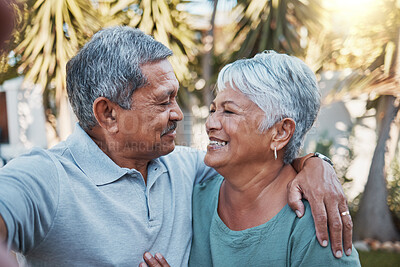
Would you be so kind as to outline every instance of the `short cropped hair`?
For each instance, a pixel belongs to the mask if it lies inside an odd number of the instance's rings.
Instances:
[[[260,123],[260,130],[265,131],[284,118],[292,118],[296,124],[295,132],[286,147],[284,157],[284,164],[290,164],[296,156],[303,143],[305,135],[312,126],[316,118],[320,108],[320,94],[315,75],[311,69],[302,61],[295,57],[284,54],[279,54],[274,51],[265,51],[249,59],[241,59],[225,66],[219,73],[217,84],[217,92],[223,91],[227,84],[234,89],[240,91],[265,112],[265,118]]]
[[[93,113],[93,104],[96,98],[101,97],[105,97],[125,109],[131,109],[131,98],[134,91],[146,84],[146,80],[140,68],[143,64],[155,62],[165,59],[172,55],[172,51],[164,45],[138,29],[125,26],[118,26],[103,29],[93,35],[92,39],[67,63],[67,91],[69,100],[82,128],[88,130],[97,125],[97,121]]]

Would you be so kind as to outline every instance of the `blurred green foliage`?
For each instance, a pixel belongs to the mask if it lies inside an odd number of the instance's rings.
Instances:
[[[361,265],[361,266],[366,267],[392,267],[399,266],[400,262],[400,254],[398,253],[387,252],[381,251],[371,251],[367,252],[363,251],[358,251],[360,257]]]
[[[328,133],[324,131],[318,138],[316,144],[315,151],[323,154],[327,156],[331,159],[334,164],[334,168],[338,177],[343,185],[347,183],[354,181],[352,178],[348,177],[348,171],[355,157],[353,146],[353,141],[354,137],[353,132],[348,133],[349,137],[347,146],[340,145],[335,143],[333,139],[328,137]]]
[[[394,221],[397,227],[397,229],[400,229],[400,158],[396,157],[392,162],[388,177],[388,204],[393,216]]]
[[[234,35],[230,46],[224,55],[227,61],[232,61],[240,58],[253,56],[257,53],[266,50],[273,50],[299,56],[304,55],[305,50],[310,36],[317,36],[321,33],[321,29],[325,28],[328,16],[328,12],[323,7],[321,1],[317,0],[300,1],[294,0],[261,0],[257,1],[245,0],[239,0],[236,7],[237,19],[237,26],[233,29]]]

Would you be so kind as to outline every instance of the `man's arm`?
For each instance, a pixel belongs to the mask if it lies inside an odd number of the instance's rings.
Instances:
[[[350,215],[342,214],[348,210],[347,202],[341,185],[332,166],[328,163],[317,157],[313,157],[305,160],[303,170],[298,170],[298,175],[288,185],[288,201],[289,205],[296,213],[300,218],[304,213],[304,206],[301,200],[303,197],[309,201],[315,224],[317,238],[321,246],[327,246],[330,233],[332,253],[338,258],[342,257],[342,240],[346,255],[350,255],[352,247],[352,229],[353,225]],[[292,165],[297,169],[300,158]],[[329,227],[329,235],[328,232],[328,225]]]
[[[197,156],[196,161],[196,165],[197,171],[196,173],[195,184],[206,181],[207,180],[219,174],[212,168],[204,164],[204,157],[206,153],[207,152],[198,150],[197,149],[196,153]]]
[[[7,239],[7,245],[16,251],[23,253],[30,250],[36,245],[35,241],[39,241],[43,239],[51,225],[58,206],[59,182],[59,178],[57,170],[51,158],[47,156],[44,151],[35,149],[29,154],[16,158],[0,169],[0,242]]]

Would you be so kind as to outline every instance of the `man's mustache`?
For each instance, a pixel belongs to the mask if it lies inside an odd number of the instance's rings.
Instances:
[[[171,131],[175,130],[177,126],[177,122],[176,121],[172,121],[168,126],[167,128],[162,131],[161,136],[162,136],[166,134]]]

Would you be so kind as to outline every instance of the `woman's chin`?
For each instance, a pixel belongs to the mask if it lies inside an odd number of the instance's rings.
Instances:
[[[205,166],[206,165],[210,167],[214,167],[212,165],[212,161],[211,161],[207,159],[207,155],[204,159]]]
[[[211,156],[210,156],[207,154],[206,154],[204,159],[204,163],[208,166],[214,168],[214,169],[218,167],[218,160],[217,160]]]

